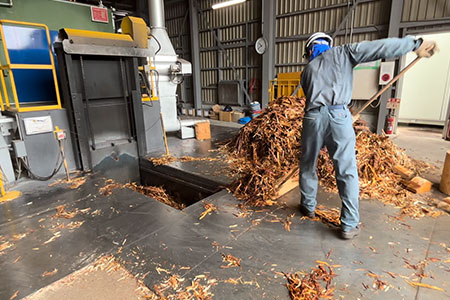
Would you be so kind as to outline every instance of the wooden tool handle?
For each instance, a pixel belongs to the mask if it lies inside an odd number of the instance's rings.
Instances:
[[[169,156],[170,156],[169,148],[168,146],[167,137],[166,133],[163,119],[163,115],[161,111],[160,113],[160,117],[161,123],[163,134],[164,142],[166,151],[166,155]]]
[[[407,66],[396,76],[390,81],[381,89],[373,96],[368,100],[366,104],[355,113],[352,115],[357,116],[363,111],[374,101],[391,86],[401,77],[418,62],[421,58],[422,57],[418,57]]]

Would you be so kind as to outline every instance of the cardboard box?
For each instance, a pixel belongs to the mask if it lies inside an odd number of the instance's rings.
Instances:
[[[219,119],[220,121],[231,122],[232,120],[232,112],[230,112],[220,111],[219,114]]]
[[[196,139],[201,140],[206,140],[211,139],[210,127],[210,123],[208,122],[202,122],[200,123],[196,123],[195,126],[195,133]]]
[[[215,111],[213,111],[209,113],[209,118],[213,120],[219,120],[219,114],[214,112]]]
[[[232,114],[232,121],[234,122],[238,122],[240,118],[241,118],[245,117],[245,113],[233,111]]]

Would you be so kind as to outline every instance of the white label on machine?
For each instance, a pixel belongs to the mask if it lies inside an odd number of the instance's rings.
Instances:
[[[52,132],[53,130],[53,126],[51,116],[46,116],[42,117],[37,117],[25,118],[23,119],[26,133],[27,135],[31,135],[43,133]]]

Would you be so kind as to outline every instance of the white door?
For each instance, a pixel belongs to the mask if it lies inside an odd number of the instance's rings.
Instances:
[[[423,39],[436,40],[441,51],[429,59],[424,58],[405,74],[400,94],[401,102],[399,113],[399,122],[426,124],[444,125],[448,105],[450,88],[450,32],[443,33],[420,35]],[[405,66],[416,58],[415,53],[407,53]]]

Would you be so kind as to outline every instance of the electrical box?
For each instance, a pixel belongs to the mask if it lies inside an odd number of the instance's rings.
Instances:
[[[20,158],[28,156],[27,155],[27,154],[24,141],[20,140],[13,140],[12,143],[13,148],[14,152],[16,158]]]
[[[354,68],[353,75],[353,88],[352,99],[359,100],[368,100],[378,91],[379,87],[379,78],[380,60],[372,62],[364,63],[358,65]]]
[[[393,62],[382,62],[380,66],[379,84],[382,85],[386,85],[394,76],[394,74],[395,62],[391,61]]]

